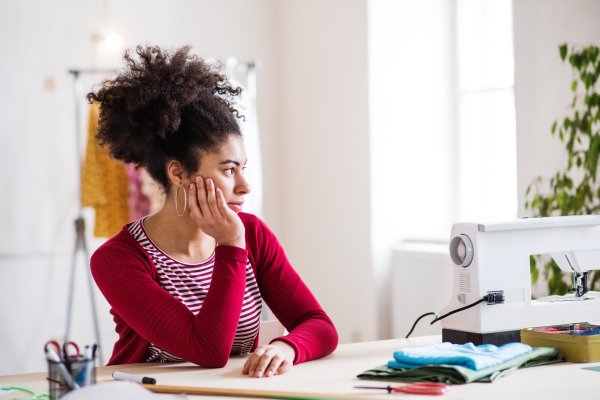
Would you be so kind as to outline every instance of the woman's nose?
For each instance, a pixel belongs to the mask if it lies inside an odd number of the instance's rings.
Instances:
[[[251,187],[248,182],[244,176],[240,176],[240,180],[238,184],[236,190],[237,188],[236,192],[241,195],[245,195],[249,193],[251,191]]]

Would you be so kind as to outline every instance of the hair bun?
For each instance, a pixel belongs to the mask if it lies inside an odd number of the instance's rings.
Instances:
[[[115,76],[103,81],[98,90],[87,95],[88,102],[100,102],[100,117],[97,138],[102,145],[107,145],[110,155],[127,163],[135,163],[142,166],[146,165],[151,152],[147,148],[164,147],[162,142],[167,142],[176,138],[182,124],[182,114],[192,109],[197,118],[213,119],[225,111],[239,117],[237,110],[233,109],[231,98],[240,94],[241,88],[232,89],[225,76],[212,69],[211,65],[195,55],[190,54],[191,45],[173,49],[164,49],[154,46],[137,46],[135,51],[127,50],[124,55],[124,66]]]

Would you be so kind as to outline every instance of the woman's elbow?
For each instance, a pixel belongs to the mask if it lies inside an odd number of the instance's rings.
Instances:
[[[228,357],[226,358],[214,360],[214,362],[210,363],[211,364],[206,366],[206,367],[211,368],[222,368],[226,366],[228,361]]]
[[[222,368],[226,366],[229,358],[229,355],[222,356],[220,354],[219,356],[208,358],[203,357],[198,359],[191,359],[187,361],[189,361],[202,367],[209,368]]]
[[[227,362],[208,362],[210,363],[205,363],[199,364],[201,363],[197,364],[202,367],[209,368],[222,368],[226,366]]]
[[[336,329],[331,320],[327,317],[326,323],[321,325],[315,338],[319,344],[318,349],[319,347],[317,358],[324,357],[334,352],[337,347],[339,342],[339,338],[338,333]]]
[[[337,348],[339,341],[339,337],[337,331],[333,325],[332,323],[328,336],[327,341],[327,354],[331,354]]]

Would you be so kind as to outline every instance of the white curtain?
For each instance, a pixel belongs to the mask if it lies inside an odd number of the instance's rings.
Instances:
[[[254,68],[246,69],[247,77],[245,88],[235,77],[235,72],[239,65],[237,59],[231,57],[227,60],[226,67],[226,73],[231,83],[235,87],[243,87],[242,95],[237,100],[236,105],[241,113],[245,118],[245,120],[239,120],[240,127],[243,135],[247,157],[245,176],[249,183],[252,189],[249,195],[246,196],[244,207],[244,212],[250,213],[262,218],[262,201],[263,189],[262,162],[260,146],[260,139],[256,106],[256,77]]]

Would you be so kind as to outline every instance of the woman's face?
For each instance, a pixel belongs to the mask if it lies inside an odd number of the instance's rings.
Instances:
[[[244,176],[244,170],[247,159],[244,144],[240,136],[231,134],[227,141],[222,144],[218,153],[211,153],[207,152],[203,153],[200,164],[200,168],[191,177],[194,182],[196,176],[200,176],[205,179],[212,179],[216,187],[220,189],[223,193],[225,200],[230,208],[237,213],[242,211],[242,206],[244,202],[244,196],[250,192],[251,188]]]

